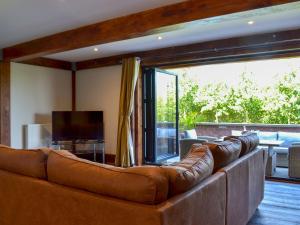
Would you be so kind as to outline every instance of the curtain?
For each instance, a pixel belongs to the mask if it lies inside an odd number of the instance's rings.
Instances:
[[[126,167],[130,167],[132,165],[134,157],[133,156],[133,142],[131,133],[130,118],[133,110],[134,96],[134,92],[138,77],[140,68],[140,59],[136,57],[133,58],[123,59],[122,73],[121,86],[120,96],[119,113],[118,127],[117,142],[117,147],[115,163],[116,166]]]

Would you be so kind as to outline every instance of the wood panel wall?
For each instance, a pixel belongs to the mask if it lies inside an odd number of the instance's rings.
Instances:
[[[10,86],[11,68],[11,63],[2,61],[1,63],[0,61],[0,143],[6,145],[10,146],[10,93]]]

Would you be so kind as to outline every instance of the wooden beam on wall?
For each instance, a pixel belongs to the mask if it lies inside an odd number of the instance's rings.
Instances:
[[[70,62],[59,60],[47,58],[39,57],[41,58],[38,58],[22,61],[20,63],[32,65],[47,67],[52,68],[67,70],[72,70],[72,63]]]
[[[10,62],[0,61],[0,143],[9,146],[10,144],[11,139],[10,134],[10,87],[11,67],[11,63]]]
[[[151,65],[160,66],[178,64],[200,64],[222,62],[233,60],[237,61],[242,60],[251,60],[267,58],[285,57],[300,56],[300,29],[286,31],[276,32],[246,36],[206,42],[202,43],[180,46],[166,48],[142,52],[138,52],[127,54],[79,62],[77,63],[77,67],[79,70],[88,69],[106,66],[117,65],[121,63],[122,58],[125,58],[134,56],[141,57],[143,65]]]
[[[71,86],[72,90],[72,111],[76,111],[76,71],[74,70],[72,70],[72,88]]]
[[[112,19],[98,23],[59,33],[6,48],[3,51],[5,60],[20,61],[40,57],[50,54],[80,48],[133,38],[144,36],[151,34],[164,32],[170,30],[180,29],[180,24],[202,19],[250,10],[288,3],[295,2],[295,0],[233,0],[229,1],[209,0],[190,0],[150,10]]]

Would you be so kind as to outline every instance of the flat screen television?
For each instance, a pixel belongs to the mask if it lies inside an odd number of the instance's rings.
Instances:
[[[103,111],[52,111],[52,142],[63,141],[78,141],[93,140],[102,141],[104,137],[103,126]]]

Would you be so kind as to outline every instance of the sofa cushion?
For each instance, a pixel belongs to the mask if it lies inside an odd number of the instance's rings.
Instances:
[[[248,153],[252,151],[257,147],[259,143],[259,139],[256,133],[248,132],[246,132],[239,136],[233,136],[225,137],[224,140],[228,140],[233,138],[236,139],[240,140],[242,145],[241,151],[239,157],[241,157]]]
[[[186,157],[186,156],[189,152],[193,144],[200,144],[204,142],[207,142],[207,140],[199,139],[182,139],[179,141],[180,147],[180,160],[181,160]]]
[[[204,179],[211,175],[214,167],[214,163],[212,155],[207,146],[199,144],[193,144],[190,150],[184,159],[177,163],[172,165],[162,167],[167,173],[169,177],[169,195],[172,196],[182,193],[188,190],[199,183]]]
[[[203,145],[207,145],[212,153],[214,161],[214,172],[215,172],[225,166],[237,159],[238,159],[241,151],[241,147],[242,145],[240,140],[231,138],[227,140],[218,142],[213,142],[203,143]]]
[[[287,148],[291,146],[294,142],[300,142],[300,133],[292,132],[278,132],[278,140],[280,141],[284,141],[281,145],[281,147],[287,147]]]
[[[277,140],[278,138],[278,134],[277,132],[263,131],[258,131],[256,132],[259,138],[259,139],[264,140]]]
[[[259,144],[259,138],[257,134],[258,133],[252,132],[246,131],[248,132],[244,132],[243,135],[244,136],[246,136],[250,143],[250,148],[249,150],[250,152],[254,150]]]
[[[18,150],[10,148],[6,146],[0,146],[0,169],[19,174],[36,178],[42,179],[46,179],[46,169],[47,153],[41,150]]]
[[[166,200],[168,195],[168,177],[162,168],[147,166],[127,168],[121,168],[108,165],[100,164],[70,156],[63,155],[59,152],[50,152],[47,165],[48,180],[55,183],[71,187],[80,189],[99,194],[142,203],[147,204],[156,204]]]

